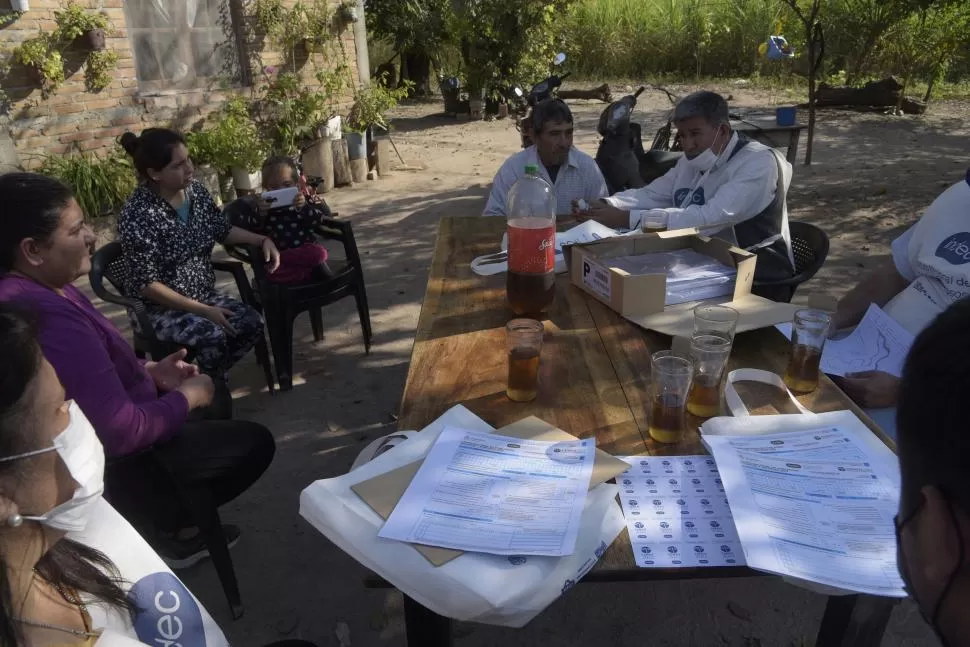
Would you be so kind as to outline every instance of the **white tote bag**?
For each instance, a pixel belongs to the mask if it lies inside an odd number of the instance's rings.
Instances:
[[[107,501],[101,500],[95,508],[86,529],[82,532],[68,534],[69,538],[102,552],[115,564],[124,582],[123,587],[129,598],[139,609],[133,620],[127,613],[99,604],[89,604],[88,608],[94,629],[105,631],[95,647],[121,647],[134,641],[154,646],[209,647],[228,647],[228,643],[222,631],[199,601],[189,591],[131,525]]]
[[[432,611],[451,618],[512,627],[522,627],[571,587],[589,571],[624,527],[624,519],[616,499],[617,487],[605,483],[588,492],[574,554],[565,557],[503,556],[467,552],[439,567],[434,566],[412,546],[406,543],[379,538],[377,534],[384,522],[350,487],[355,484],[423,458],[446,425],[481,432],[495,431],[489,425],[460,405],[454,407],[427,428],[343,476],[317,481],[303,491],[300,500],[300,514],[331,541],[362,564]]]

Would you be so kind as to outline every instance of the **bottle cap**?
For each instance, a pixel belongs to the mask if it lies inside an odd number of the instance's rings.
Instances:
[[[525,174],[532,176],[538,176],[538,166],[535,164],[527,164],[525,167]]]

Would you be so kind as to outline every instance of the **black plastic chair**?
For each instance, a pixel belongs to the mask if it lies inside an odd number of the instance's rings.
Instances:
[[[807,223],[794,221],[789,223],[792,247],[795,263],[795,275],[789,278],[775,281],[754,281],[752,290],[760,292],[769,291],[776,296],[775,301],[790,302],[798,286],[812,278],[823,265],[829,251],[830,242],[827,235],[820,228]]]
[[[96,251],[92,258],[92,267],[89,277],[91,287],[97,296],[107,302],[122,306],[137,319],[138,327],[132,326],[132,344],[137,356],[143,359],[150,357],[153,361],[158,361],[182,348],[179,344],[158,339],[147,315],[144,304],[138,300],[122,296],[127,277],[127,266],[122,256],[122,245],[116,241],[107,244]],[[214,270],[228,272],[233,276],[243,302],[253,307],[259,308],[247,278],[244,265],[235,261],[212,261]],[[270,393],[274,393],[275,384],[273,378],[268,349],[265,340],[262,336],[254,348],[258,363],[262,366]],[[194,349],[186,346],[189,360],[194,356]],[[104,283],[106,279],[117,292],[111,292]]]
[[[252,266],[259,299],[269,332],[279,382],[281,390],[292,389],[293,363],[293,322],[301,312],[308,312],[315,341],[323,339],[322,308],[348,296],[355,298],[363,334],[366,354],[370,351],[372,331],[361,261],[350,222],[331,217],[323,217],[314,231],[321,240],[335,240],[342,243],[345,254],[345,263],[334,261],[327,262],[334,275],[327,280],[294,285],[269,282],[261,250],[255,246],[225,246],[230,255]]]
[[[237,580],[218,509],[213,500],[211,491],[203,487],[190,487],[178,480],[158,457],[152,447],[129,456],[114,458],[107,461],[105,473],[105,497],[125,517],[138,526],[155,526],[150,511],[145,509],[144,501],[154,499],[148,488],[159,488],[159,483],[171,483],[170,490],[183,509],[187,511],[198,528],[220,581],[234,619],[240,618],[244,611]]]

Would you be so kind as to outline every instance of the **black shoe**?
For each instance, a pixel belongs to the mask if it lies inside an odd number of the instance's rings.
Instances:
[[[189,568],[210,556],[201,532],[191,538],[184,540],[179,540],[172,537],[157,537],[154,548],[161,558],[173,571]],[[239,527],[229,524],[223,524],[222,529],[225,536],[228,548],[232,548],[238,541],[241,534]]]

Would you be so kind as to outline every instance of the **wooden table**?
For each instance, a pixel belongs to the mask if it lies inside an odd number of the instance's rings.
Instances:
[[[614,455],[683,455],[707,454],[696,431],[676,446],[656,443],[648,436],[646,407],[651,353],[670,347],[670,337],[642,330],[570,284],[565,274],[558,277],[556,300],[549,313],[541,358],[539,395],[533,403],[514,403],[505,396],[507,369],[505,324],[510,317],[505,305],[505,276],[478,277],[468,266],[474,257],[496,251],[506,223],[498,217],[445,218],[441,221],[426,294],[419,321],[399,418],[399,429],[420,430],[458,403],[497,428],[533,414],[580,438],[596,437],[598,447]],[[817,647],[841,646],[874,647],[881,641],[894,601],[866,596],[830,597],[816,643]],[[766,574],[744,567],[646,569],[635,566],[629,537],[625,529],[582,582],[648,581],[761,576]],[[781,372],[787,360],[788,341],[773,328],[736,335],[730,368],[751,367]],[[408,643],[414,647],[450,645],[450,622],[405,597]],[[788,413],[793,408],[782,391],[756,383],[738,383],[738,390],[753,414]],[[850,408],[884,439],[880,430],[825,377],[817,391],[799,400],[815,413]]]
[[[796,160],[798,144],[801,132],[808,126],[801,124],[796,124],[789,126],[781,126],[777,124],[772,116],[771,118],[749,117],[739,120],[732,120],[731,125],[734,130],[745,134],[752,139],[771,147],[787,149],[786,158],[789,163],[794,164]]]

